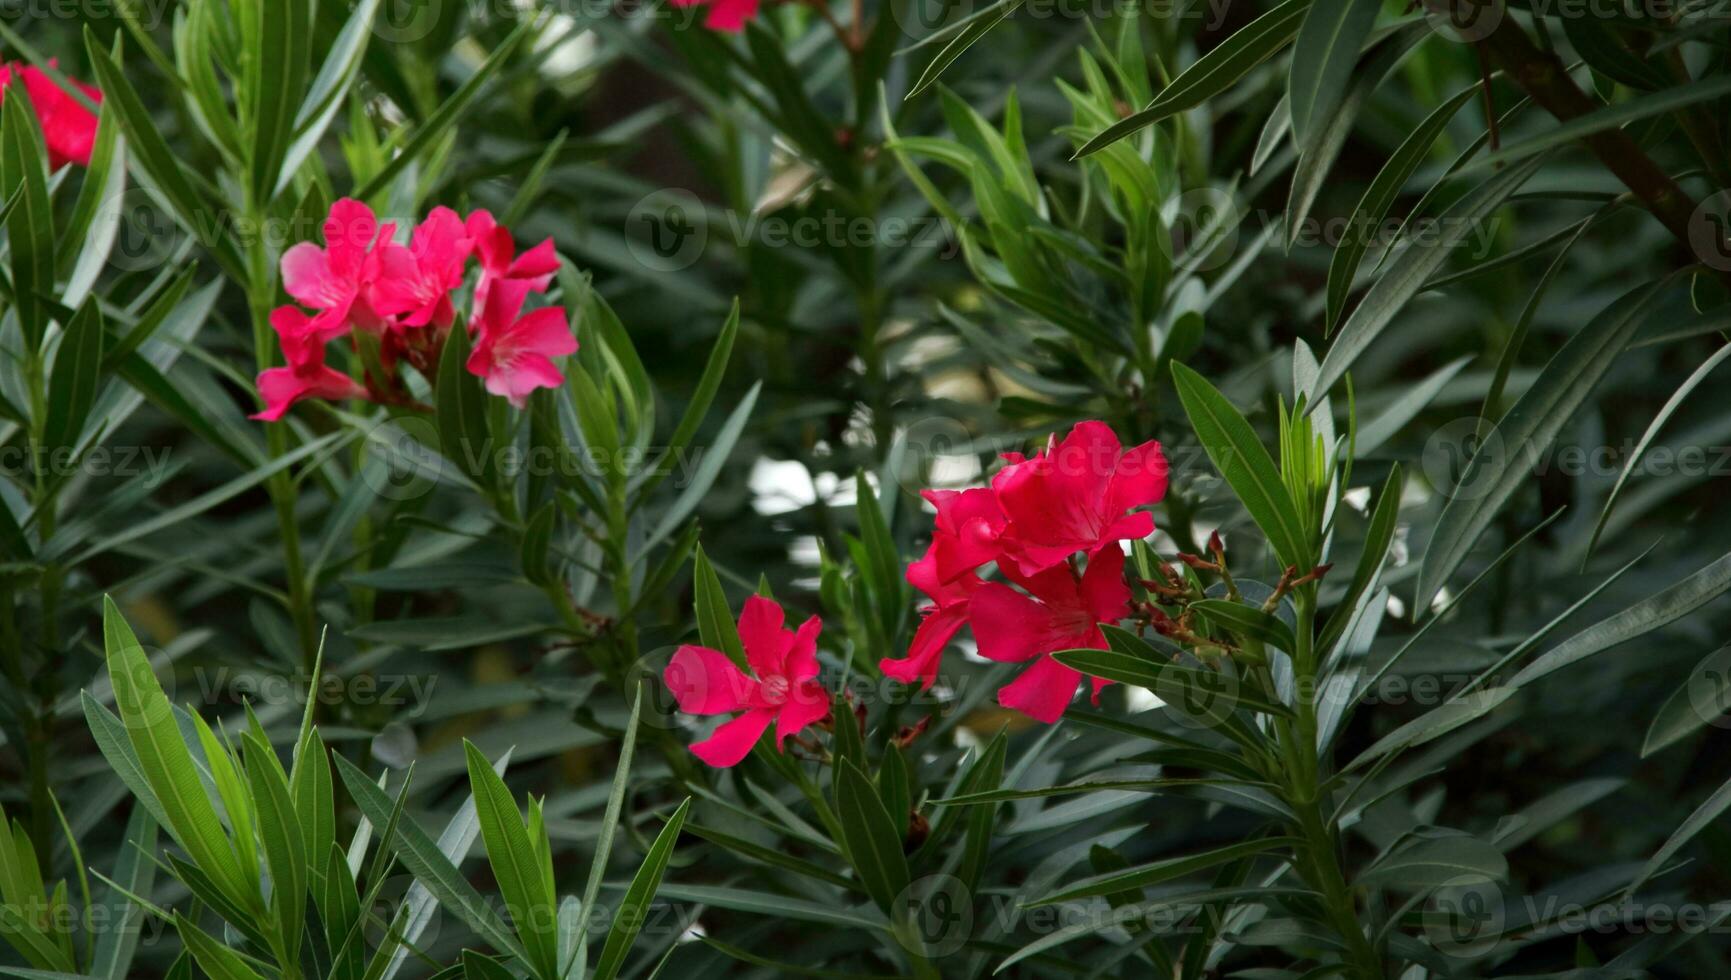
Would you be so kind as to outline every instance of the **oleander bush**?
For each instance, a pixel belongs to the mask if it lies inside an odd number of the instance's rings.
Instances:
[[[0,976],[334,980],[670,977],[1695,978],[1731,976],[1731,599],[1731,528],[1715,508],[1731,470],[1731,419],[1714,394],[1731,341],[1731,12],[1724,0],[981,0],[4,0],[0,30]]]

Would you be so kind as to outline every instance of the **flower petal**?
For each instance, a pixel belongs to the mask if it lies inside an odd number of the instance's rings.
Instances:
[[[968,614],[981,657],[1000,662],[1020,662],[1050,652],[1046,639],[1056,631],[1051,612],[1047,607],[1003,584],[992,582],[982,586],[970,600]]]
[[[786,738],[828,717],[831,709],[831,702],[827,690],[815,682],[794,685],[790,690],[788,698],[780,707],[776,717],[776,742],[779,750]]]
[[[724,654],[709,648],[693,645],[685,645],[678,648],[663,674],[664,682],[677,701],[680,711],[688,714],[707,715],[732,712],[745,707],[758,687],[758,682],[747,675]]]
[[[1042,657],[999,691],[999,702],[1002,706],[1016,710],[1038,721],[1049,724],[1056,722],[1063,714],[1070,703],[1083,676],[1080,672],[1049,657]]]
[[[936,678],[941,656],[947,645],[966,620],[968,612],[967,604],[960,604],[945,608],[934,608],[929,610],[916,631],[906,656],[899,659],[885,658],[880,660],[879,669],[887,676],[908,685],[918,682],[922,688],[929,688]]]
[[[785,614],[781,606],[773,601],[756,594],[747,597],[738,622],[738,630],[750,665],[760,679],[786,676],[784,664],[793,636],[783,630]]]
[[[691,750],[701,760],[714,768],[729,768],[739,763],[750,753],[776,716],[774,709],[753,709],[722,725],[707,740],[691,745]]]

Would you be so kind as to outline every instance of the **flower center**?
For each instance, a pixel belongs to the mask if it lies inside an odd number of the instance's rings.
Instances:
[[[763,681],[761,687],[762,694],[766,701],[772,704],[780,704],[784,702],[789,694],[790,686],[788,679],[780,676],[774,676]]]

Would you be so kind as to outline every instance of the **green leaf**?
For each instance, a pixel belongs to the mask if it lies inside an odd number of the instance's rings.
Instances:
[[[545,584],[553,581],[553,573],[548,560],[557,509],[555,502],[548,500],[530,519],[525,529],[519,554],[521,567],[525,578],[535,584]]]
[[[1648,861],[1624,892],[1624,900],[1631,898],[1640,887],[1669,862],[1695,837],[1719,819],[1731,806],[1731,780],[1722,785],[1687,818]]]
[[[1210,49],[1184,70],[1143,109],[1130,115],[1091,138],[1075,153],[1076,157],[1086,156],[1168,117],[1195,107],[1232,86],[1257,66],[1290,43],[1299,30],[1312,0],[1287,0]]]
[[[134,807],[128,819],[111,878],[116,886],[105,903],[109,925],[99,933],[90,964],[89,975],[110,980],[125,980],[130,975],[132,960],[138,944],[146,911],[127,894],[143,896],[151,894],[157,865],[152,859],[157,843],[157,825],[147,806]]]
[[[1314,0],[1296,36],[1289,74],[1291,122],[1294,139],[1303,150],[1312,146],[1324,123],[1340,104],[1363,46],[1375,23],[1380,6],[1379,0]]]
[[[1665,403],[1651,421],[1632,451],[1628,455],[1613,487],[1606,497],[1585,552],[1588,556],[1594,551],[1609,519],[1618,496],[1644,454],[1664,425],[1693,391],[1731,354],[1731,344],[1726,344],[1697,366]]]
[[[896,822],[884,807],[881,799],[868,778],[852,761],[843,759],[838,764],[835,776],[836,813],[841,827],[843,844],[859,879],[881,910],[891,911],[897,897],[909,884],[909,872]]]
[[[1706,76],[1686,85],[1679,85],[1612,105],[1608,105],[1544,129],[1537,135],[1504,145],[1502,149],[1479,158],[1462,169],[1462,173],[1503,167],[1591,135],[1626,126],[1630,123],[1661,115],[1731,94],[1731,76]]]
[[[1714,721],[1724,713],[1722,706],[1731,704],[1731,672],[1723,669],[1726,648],[1721,648],[1702,660],[1691,672],[1687,680],[1665,701],[1649,725],[1641,751],[1641,757],[1645,758],[1665,749]]]
[[[242,22],[248,27],[245,100],[250,134],[249,174],[252,201],[261,206],[272,199],[279,185],[279,177],[293,135],[298,105],[306,90],[311,46],[312,18],[306,0],[274,0],[254,6]]]
[[[247,281],[246,269],[232,241],[222,233],[227,223],[211,219],[218,211],[197,190],[179,161],[179,157],[168,145],[154,119],[115,60],[100,43],[88,24],[85,29],[85,46],[95,72],[98,87],[104,92],[104,107],[112,105],[131,150],[130,159],[136,161],[155,189],[168,204],[172,215],[185,231],[213,253],[226,272],[237,281]]]
[[[485,85],[494,77],[536,26],[537,18],[525,17],[506,39],[499,45],[462,85],[423,122],[390,161],[352,194],[359,199],[367,199],[386,187],[405,168],[416,161],[447,134]]]
[[[509,790],[480,750],[466,740],[464,746],[471,790],[475,798],[482,839],[501,894],[528,957],[526,962],[542,979],[558,976],[556,928],[557,898],[547,890],[538,851]]]
[[[1205,451],[1267,537],[1282,565],[1307,569],[1311,561],[1310,541],[1274,462],[1245,419],[1220,392],[1187,365],[1173,363],[1173,376],[1181,401]]]
[[[1198,613],[1215,626],[1264,643],[1290,653],[1295,652],[1296,642],[1292,629],[1276,616],[1243,602],[1224,599],[1205,599],[1191,603],[1188,608]]]
[[[1213,850],[1155,861],[1122,871],[1094,876],[1064,889],[1024,903],[1025,907],[1038,907],[1158,885],[1212,867],[1279,849],[1296,849],[1303,845],[1299,839],[1288,837],[1267,837],[1237,843]]]
[[[45,302],[53,298],[55,266],[53,212],[49,195],[46,148],[28,97],[14,97],[0,101],[0,197],[20,194],[7,219],[7,240],[10,262],[13,305],[21,325],[27,353],[39,351],[51,314]],[[15,85],[9,92],[22,94],[23,88]]]
[[[1290,715],[1290,710],[1243,688],[1242,684],[1227,673],[1172,664],[1164,661],[1146,660],[1114,650],[1074,649],[1051,654],[1057,661],[1089,675],[1150,690],[1169,703],[1200,703],[1210,714],[1238,707],[1257,712],[1284,717]]]
[[[1678,620],[1723,594],[1731,587],[1731,555],[1725,555],[1683,579],[1574,635],[1535,660],[1511,678],[1510,687],[1523,687],[1556,671]]]
[[[1439,887],[1507,880],[1508,862],[1497,847],[1479,838],[1457,833],[1447,833],[1431,837],[1419,837],[1391,851],[1360,875],[1355,884],[1367,887],[1392,887],[1413,891],[1426,891]]]
[[[1531,461],[1541,458],[1582,405],[1640,326],[1647,303],[1659,292],[1659,284],[1650,284],[1628,291],[1569,339],[1471,458],[1454,488],[1441,488],[1449,497],[1439,517],[1422,561],[1414,603],[1415,614],[1421,615],[1505,505],[1528,478]]]
[[[700,544],[693,562],[693,580],[695,612],[701,644],[724,653],[742,670],[750,670],[734,617],[729,606],[718,575]]]
[[[1020,8],[1024,0],[999,0],[991,6],[971,14],[959,25],[960,29],[928,63],[913,86],[909,90],[905,99],[913,99],[934,84],[945,69],[1001,22]],[[915,46],[921,46],[933,40],[929,38]]]
[[[296,115],[294,125],[295,138],[285,153],[273,197],[287,189],[301,165],[319,144],[334,117],[344,104],[349,91],[362,66],[372,32],[374,16],[382,0],[360,0],[354,7],[341,30],[333,41],[323,64],[312,81]]]
[[[1351,582],[1326,623],[1318,643],[1320,650],[1328,651],[1344,632],[1360,600],[1377,580],[1397,529],[1403,482],[1402,469],[1398,463],[1391,468],[1390,475],[1380,494],[1366,530],[1363,547]]]
[[[184,917],[180,912],[176,911],[174,921],[176,931],[203,971],[213,980],[263,980],[262,975],[250,967],[240,955]]]
[[[256,812],[258,829],[272,884],[271,903],[276,916],[277,932],[285,949],[298,950],[301,942],[308,891],[308,852],[296,812],[292,794],[273,749],[252,731],[242,735],[246,758],[246,774]]]
[[[1427,156],[1436,141],[1456,114],[1480,89],[1476,84],[1465,88],[1437,107],[1403,140],[1364,191],[1347,225],[1349,231],[1337,245],[1331,258],[1327,279],[1325,328],[1331,331],[1344,309],[1362,260],[1371,243],[1370,230],[1381,226],[1397,196]]]
[[[683,454],[697,434],[724,379],[740,324],[740,306],[736,297],[686,409],[668,441],[665,453],[637,492],[644,497],[680,463]]]
[[[446,340],[438,368],[435,395],[435,416],[441,454],[483,489],[494,487],[497,476],[495,449],[487,422],[488,395],[479,378],[469,373],[467,367],[471,345],[467,331],[458,330],[450,333]]]
[[[59,242],[56,264],[67,281],[58,301],[69,308],[82,305],[105,267],[121,223],[117,212],[125,205],[126,151],[119,124],[111,109],[104,108],[100,113],[96,138],[73,212],[65,226],[58,231]]]
[[[1391,753],[1397,753],[1440,737],[1488,714],[1510,699],[1516,692],[1516,685],[1485,688],[1446,702],[1415,719],[1402,725],[1379,740],[1346,767],[1352,769]]]
[[[139,642],[111,598],[103,598],[104,635],[109,677],[113,686],[117,711],[137,756],[141,773],[161,806],[171,835],[230,900],[244,908],[256,900],[256,883],[247,880],[198,773],[172,709]]]
[[[1322,363],[1316,391],[1329,392],[1378,336],[1403,311],[1435,271],[1442,266],[1471,228],[1477,227],[1539,169],[1543,157],[1497,173],[1438,219],[1439,234],[1411,243],[1372,286],[1344,324]]]
[[[659,888],[692,802],[688,796],[680,805],[655,839],[614,913],[613,924],[592,975],[595,980],[615,980],[638,934],[648,919],[650,906]]]
[[[340,754],[333,754],[337,772],[363,816],[376,828],[391,828],[392,839],[385,842],[415,877],[438,901],[440,905],[458,917],[493,947],[528,962],[526,954],[492,905],[476,889],[440,849],[411,819],[401,819],[392,828],[393,802],[374,782]]]
[[[51,454],[76,447],[100,388],[105,329],[103,317],[95,301],[86,301],[66,326],[57,349],[49,378],[47,397],[47,417],[42,436],[42,448]]]

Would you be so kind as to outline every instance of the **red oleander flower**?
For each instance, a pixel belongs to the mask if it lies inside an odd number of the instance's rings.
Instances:
[[[970,597],[984,584],[972,569],[947,582],[940,577],[940,555],[943,545],[935,540],[923,558],[909,566],[906,575],[908,582],[928,596],[933,603],[922,610],[923,617],[905,657],[899,659],[883,658],[879,666],[885,675],[906,684],[920,683],[922,688],[929,688],[935,680],[941,655],[946,646],[967,619]]]
[[[433,324],[440,328],[449,327],[454,317],[454,309],[450,296],[464,281],[466,263],[473,249],[473,243],[461,218],[449,208],[437,206],[413,232],[408,247],[384,240],[379,247],[378,275],[371,286],[371,305],[382,315],[398,318],[393,322],[396,327],[419,327]]]
[[[1006,574],[1029,594],[995,582],[983,584],[970,600],[968,614],[981,656],[1000,662],[1035,662],[999,692],[999,703],[1047,724],[1060,719],[1085,675],[1048,655],[1067,649],[1108,647],[1097,623],[1115,623],[1128,616],[1131,593],[1123,578],[1124,554],[1117,546],[1108,546],[1093,554],[1080,576],[1070,564],[1060,564],[1026,577],[1005,568]],[[1094,702],[1108,681],[1094,678],[1092,694]]]
[[[321,335],[314,320],[296,307],[284,305],[271,313],[271,325],[278,334],[288,365],[263,371],[255,381],[266,408],[250,417],[265,421],[278,421],[295,402],[309,397],[336,400],[367,397],[366,390],[346,374],[325,365],[325,346],[330,338]]]
[[[488,392],[508,398],[516,408],[523,408],[530,393],[537,388],[562,386],[565,377],[551,359],[573,353],[579,348],[563,307],[543,307],[518,317],[531,285],[523,280],[502,280],[494,284],[481,315],[476,319],[477,342],[466,365],[470,372],[483,378]]]
[[[673,0],[675,6],[686,7],[704,5],[709,8],[704,24],[709,29],[731,33],[743,30],[745,24],[756,15],[759,5],[759,0]]]
[[[528,282],[531,292],[544,292],[559,269],[559,261],[550,237],[519,256],[515,254],[515,242],[509,230],[498,224],[488,210],[477,210],[469,215],[465,222],[466,232],[473,242],[482,269],[474,293],[474,306],[479,309],[484,307],[493,283],[502,280],[522,280]]]
[[[323,226],[325,246],[303,241],[289,248],[282,257],[281,269],[285,291],[302,305],[319,311],[314,318],[315,332],[333,339],[354,327],[376,333],[384,331],[386,319],[372,307],[371,294],[380,274],[380,249],[374,249],[375,242],[383,246],[390,242],[395,226],[388,223],[381,227],[371,209],[359,201],[346,198],[335,202]]]
[[[69,161],[88,167],[98,127],[98,117],[70,94],[62,89],[44,72],[33,66],[14,64],[0,64],[0,99],[15,77],[21,77],[43,133],[51,170],[57,170]],[[100,104],[103,96],[99,89],[73,79],[67,79],[94,102]]]
[[[830,716],[830,696],[817,681],[816,641],[823,624],[818,616],[809,617],[796,631],[784,628],[785,613],[777,603],[756,595],[747,599],[737,625],[752,674],[747,674],[722,652],[693,644],[679,647],[663,675],[666,684],[684,713],[699,715],[742,713],[717,728],[710,738],[690,746],[694,754],[714,768],[733,767],[747,756],[773,721],[776,727],[776,747],[780,750],[786,738]]]
[[[1013,564],[1022,575],[1033,575],[1062,563],[1079,552],[1090,555],[1111,543],[1152,535],[1154,526],[1152,514],[1132,509],[1160,501],[1167,487],[1167,464],[1158,442],[1150,441],[1124,452],[1110,427],[1096,420],[1078,423],[1061,443],[1054,436],[1046,451],[1030,459],[1017,454],[1005,454],[1010,464],[992,479],[992,490],[1007,522],[999,534],[1000,565]]]

